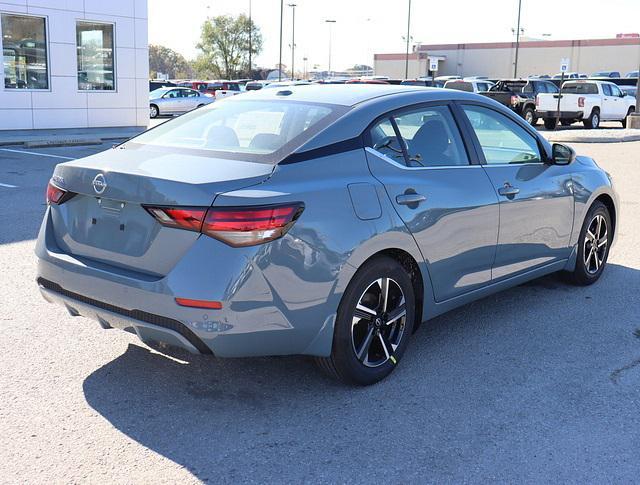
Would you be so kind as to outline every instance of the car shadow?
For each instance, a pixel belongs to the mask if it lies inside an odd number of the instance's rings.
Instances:
[[[170,358],[138,345],[129,345],[126,352],[89,375],[82,385],[87,403],[121,432],[147,448],[184,467],[202,481],[336,481],[454,479],[463,478],[468,470],[488,480],[495,466],[488,454],[501,452],[513,465],[513,475],[499,475],[504,479],[540,476],[555,448],[562,454],[564,427],[579,413],[580,449],[588,449],[590,440],[603,440],[602,433],[591,435],[594,420],[603,419],[589,410],[590,401],[605,395],[617,413],[625,398],[615,398],[614,388],[630,381],[627,366],[640,356],[640,341],[634,334],[640,326],[640,308],[629,304],[640,291],[640,271],[611,263],[599,283],[588,287],[570,287],[553,274],[481,300],[425,323],[417,332],[397,372],[377,385],[359,389],[336,383],[317,371],[310,357],[221,359],[175,354]],[[549,443],[545,454],[536,455],[536,443]],[[548,479],[566,476],[551,466]],[[579,480],[579,471],[565,477]]]

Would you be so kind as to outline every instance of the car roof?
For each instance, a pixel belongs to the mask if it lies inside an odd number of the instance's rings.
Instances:
[[[353,106],[379,97],[415,91],[425,91],[429,89],[421,86],[370,84],[313,84],[302,86],[287,86],[280,89],[271,89],[254,91],[232,98],[226,98],[230,101],[238,101],[244,99],[277,100],[290,100],[348,106]]]

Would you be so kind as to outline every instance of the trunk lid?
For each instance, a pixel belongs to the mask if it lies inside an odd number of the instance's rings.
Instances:
[[[216,158],[205,152],[168,150],[163,148],[146,146],[132,147],[129,143],[126,148],[116,148],[89,157],[58,165],[53,176],[54,183],[64,189],[78,194],[59,206],[52,206],[52,229],[58,246],[68,254],[155,276],[165,276],[199,237],[199,233],[161,226],[145,209],[142,205],[209,207],[218,194],[259,184],[271,176],[274,166],[269,164]]]

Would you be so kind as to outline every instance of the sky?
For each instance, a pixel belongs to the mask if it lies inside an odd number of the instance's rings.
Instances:
[[[329,25],[324,20],[336,20],[332,27],[332,70],[341,70],[357,64],[373,65],[373,53],[404,52],[407,27],[408,0],[285,0],[282,45],[283,64],[291,66],[292,9],[287,4],[296,2],[296,70],[301,67],[303,57],[308,57],[308,68],[327,69],[329,54]],[[413,41],[427,44],[508,41],[514,39],[512,32],[517,22],[518,0],[412,0],[411,19],[411,36]],[[522,0],[521,26],[526,37],[557,39],[611,38],[618,33],[640,32],[640,0]],[[197,55],[196,45],[199,40],[200,28],[207,16],[248,14],[250,0],[148,0],[149,42],[166,46],[179,52],[189,59]],[[275,67],[279,56],[280,0],[252,0],[252,18],[262,31],[264,42],[262,53],[254,60],[255,65],[262,67]]]

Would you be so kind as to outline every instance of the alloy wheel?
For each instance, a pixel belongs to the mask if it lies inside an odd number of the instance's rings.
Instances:
[[[584,238],[583,255],[583,261],[587,272],[591,275],[597,274],[604,262],[608,244],[608,236],[606,219],[600,214],[596,214],[589,224]]]
[[[394,353],[400,344],[403,336],[406,324],[406,309],[405,296],[399,284],[391,278],[386,277],[378,279],[369,285],[360,297],[352,317],[351,336],[353,350],[358,361],[366,367],[378,367],[391,360],[395,363]]]

